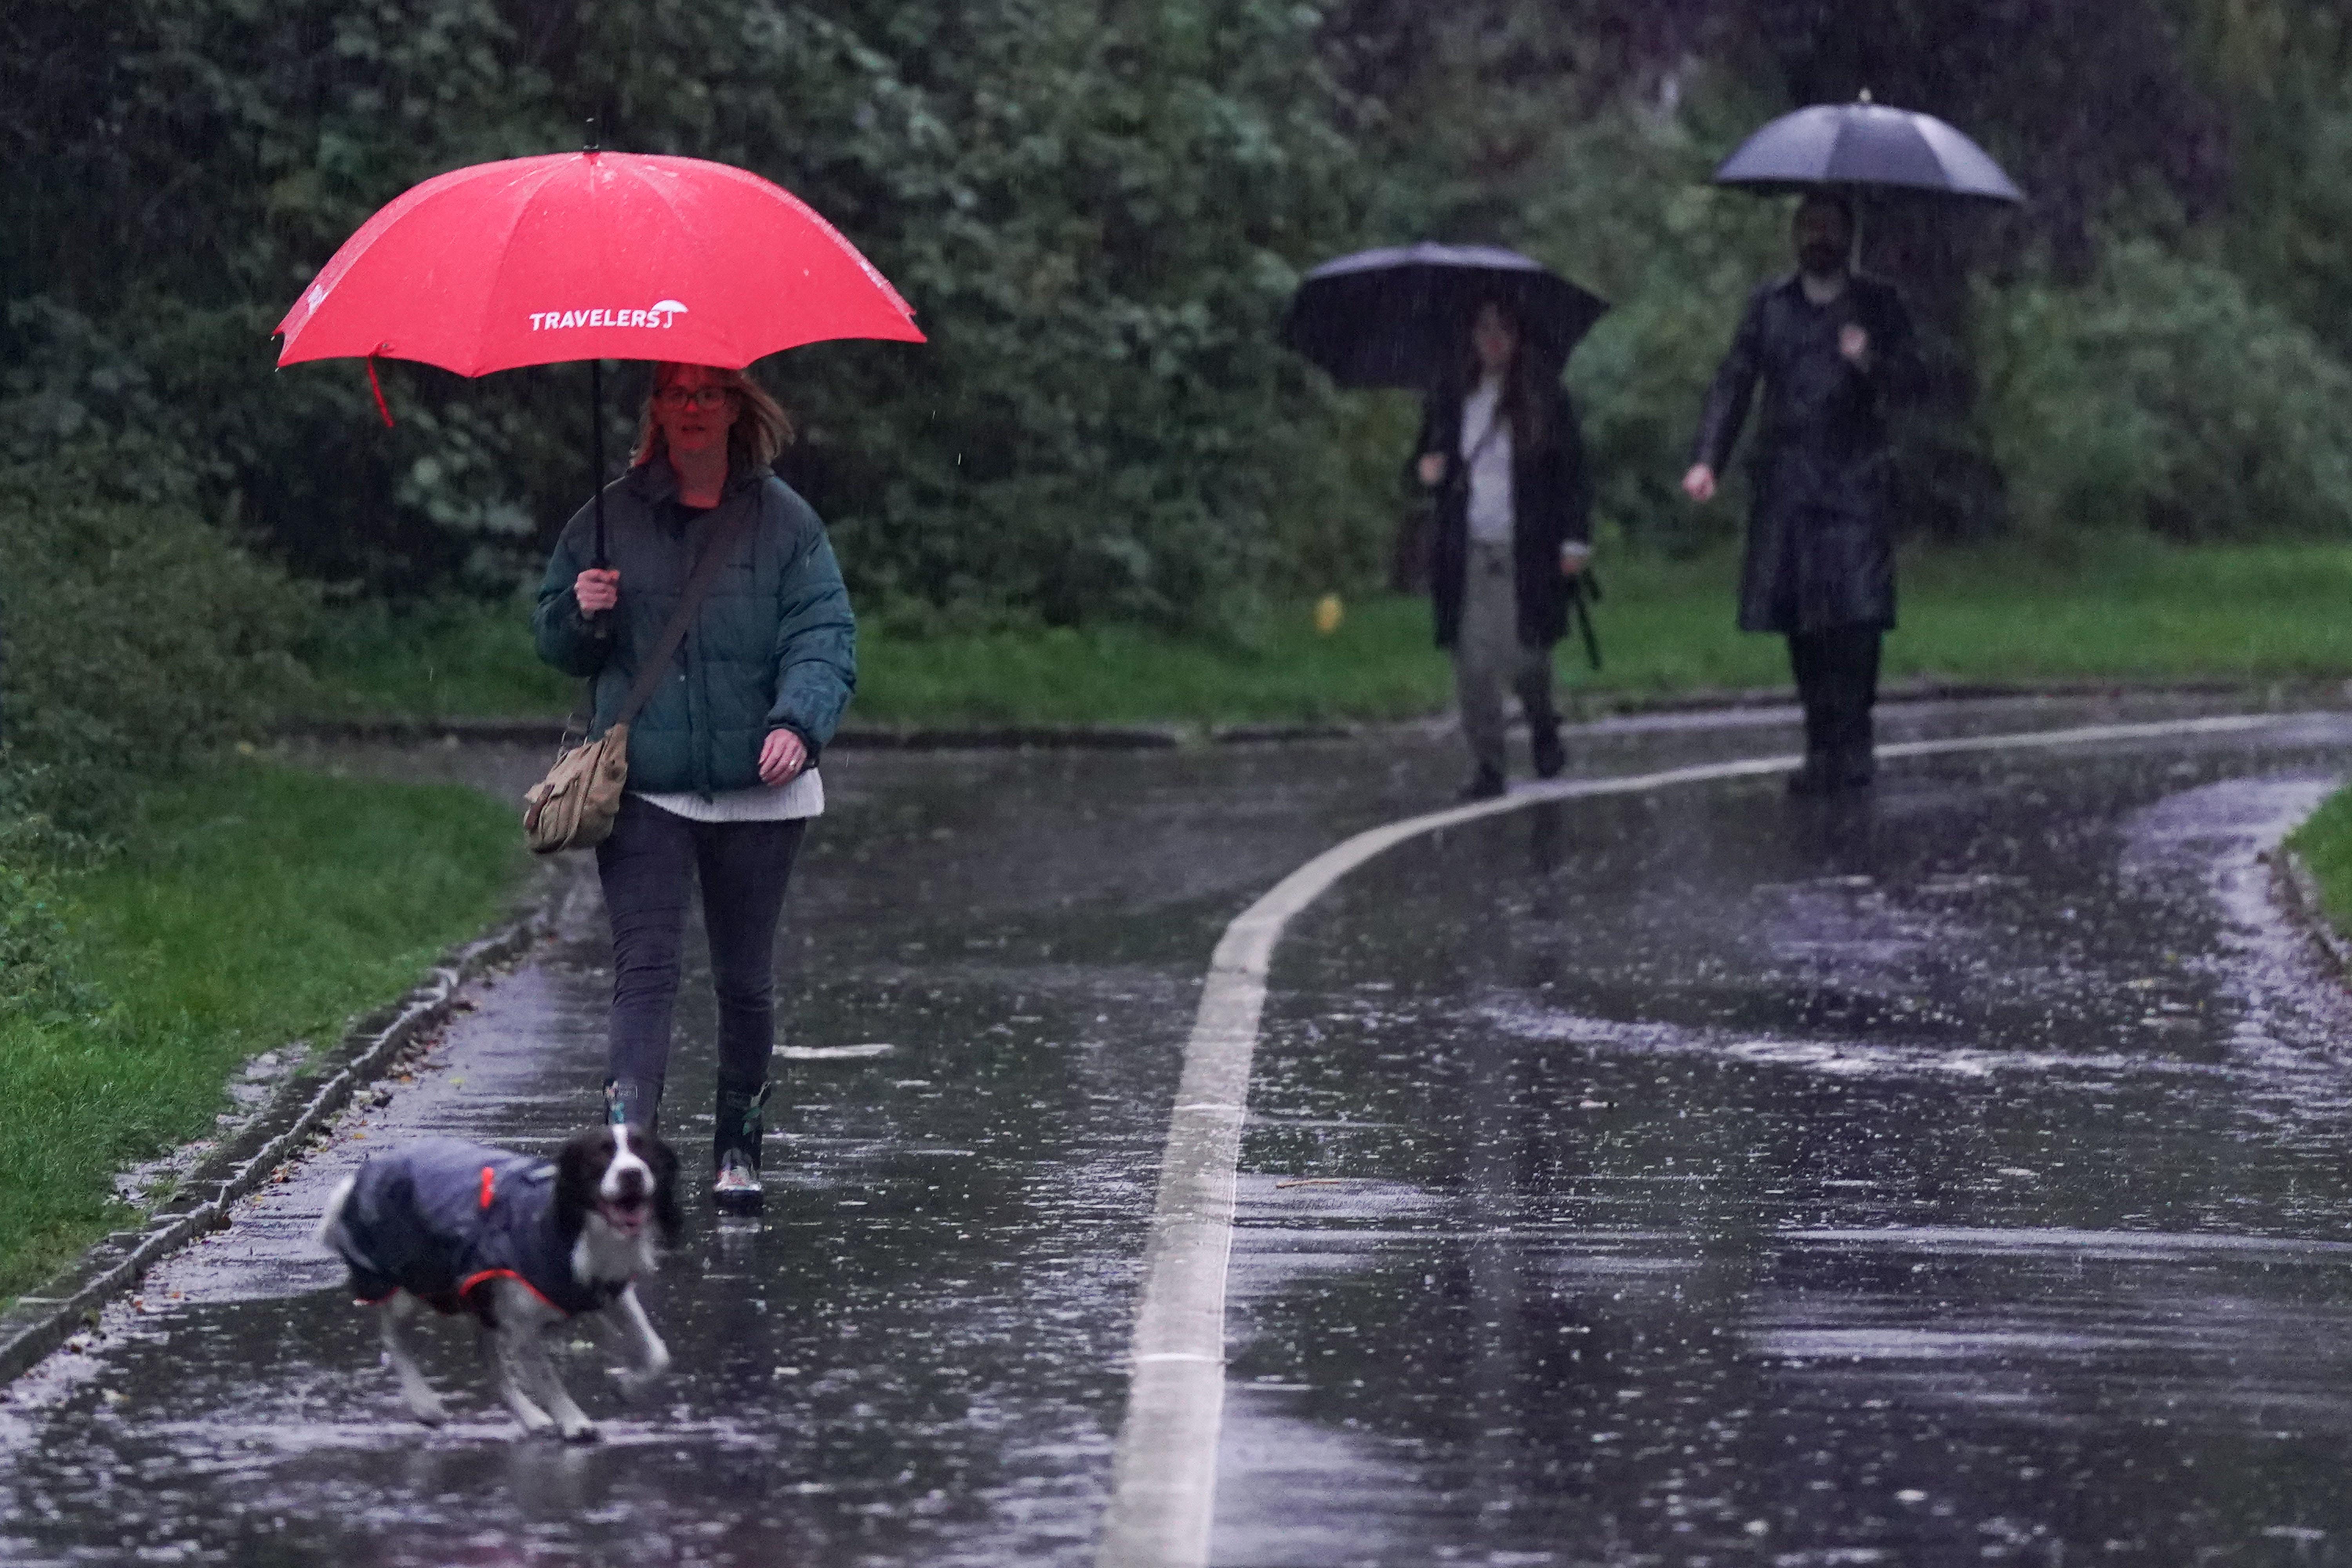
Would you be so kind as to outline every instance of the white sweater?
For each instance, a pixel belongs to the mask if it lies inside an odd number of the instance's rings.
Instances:
[[[691,821],[712,823],[785,820],[820,816],[824,808],[824,795],[817,769],[806,769],[780,789],[762,785],[717,793],[708,797],[690,792],[667,793],[630,792],[650,805]]]
[[[1459,453],[1468,466],[1467,529],[1470,539],[1484,542],[1507,542],[1512,536],[1515,520],[1512,432],[1507,423],[1497,425],[1501,387],[1499,378],[1488,376],[1464,401]]]

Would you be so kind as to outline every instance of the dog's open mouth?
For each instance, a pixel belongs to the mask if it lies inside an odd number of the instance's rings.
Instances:
[[[648,1205],[641,1196],[617,1199],[600,1199],[597,1205],[598,1212],[614,1230],[625,1237],[633,1237],[642,1228],[647,1216]]]

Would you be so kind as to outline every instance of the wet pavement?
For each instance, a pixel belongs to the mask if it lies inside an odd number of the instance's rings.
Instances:
[[[1293,926],[1276,966],[1244,1150],[1215,1560],[1221,1563],[2339,1562],[2352,1528],[2352,1136],[2341,1047],[2352,1012],[2271,914],[2258,852],[2327,790],[2345,731],[2328,724],[2289,744],[2139,747],[2117,754],[1937,761],[1862,802],[1792,805],[1764,783],[1529,811],[1404,847],[1357,873]]]
[[[1533,808],[1395,849],[1297,920],[1276,959],[1244,1146],[1215,1558],[1221,1563],[2336,1562],[2352,1531],[2352,1190],[2342,998],[2270,911],[2256,851],[2318,796],[2352,754],[2352,721],[2327,719],[2234,738],[1897,763],[1866,803],[1790,803],[1764,780]],[[783,944],[793,1052],[780,1066],[778,1180],[763,1220],[721,1225],[703,1211],[645,1296],[678,1365],[643,1409],[621,1405],[590,1351],[568,1358],[567,1380],[606,1431],[593,1448],[515,1439],[453,1324],[427,1337],[458,1419],[431,1434],[403,1419],[372,1328],[307,1241],[327,1188],[368,1147],[442,1130],[542,1150],[587,1121],[601,1059],[602,913],[585,885],[540,960],[482,988],[417,1073],[216,1237],[154,1274],[85,1352],[58,1357],[0,1403],[0,1558],[12,1563],[1076,1563],[1089,1561],[1125,1393],[1122,1363],[1168,1107],[1207,955],[1224,922],[1279,876],[1339,837],[1443,800],[1458,767],[1448,738],[1408,733],[1347,742],[1129,753],[835,753]],[[1738,724],[1621,723],[1586,737],[1580,765],[1611,773],[1787,749],[1785,714]],[[2181,704],[1975,704],[1890,717],[1889,739],[2160,716]],[[544,762],[535,750],[339,748],[322,762],[518,789]],[[707,1160],[710,1002],[689,982],[668,1119],[695,1171]]]

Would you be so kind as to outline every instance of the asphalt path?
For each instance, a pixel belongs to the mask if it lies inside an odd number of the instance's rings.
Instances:
[[[2340,1244],[2352,1239],[2340,998],[2268,909],[2256,853],[2342,769],[2352,724],[2324,717],[2246,733],[1901,760],[1865,801],[1790,803],[1767,777],[1534,806],[1397,846],[1296,917],[1273,966],[1241,1152],[1213,1547],[1218,1563],[2331,1560],[2351,1526],[2352,1363]],[[547,1149],[588,1120],[601,1056],[602,913],[583,884],[556,943],[472,999],[416,1072],[38,1373],[0,1405],[0,1557],[11,1562],[1075,1563],[1092,1561],[1111,1483],[1150,1214],[1206,960],[1230,920],[1282,875],[1341,838],[1442,801],[1457,764],[1442,735],[1146,753],[835,754],[782,946],[791,1015],[772,1206],[759,1223],[694,1222],[646,1296],[678,1366],[644,1408],[620,1405],[587,1351],[567,1376],[606,1432],[591,1448],[516,1440],[450,1326],[428,1365],[460,1415],[432,1434],[404,1420],[364,1314],[306,1240],[327,1189],[365,1150],[432,1131]],[[1612,727],[1582,737],[1580,769],[1628,774],[1786,749],[1785,714]],[[2168,716],[2171,704],[1959,705],[1892,717],[1895,739]],[[514,787],[541,759],[526,751],[337,749],[321,763]],[[709,1003],[690,985],[671,1120],[697,1171],[707,1158]]]

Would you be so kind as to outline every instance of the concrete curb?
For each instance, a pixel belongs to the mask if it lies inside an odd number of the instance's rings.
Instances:
[[[488,933],[446,951],[424,982],[400,999],[358,1019],[317,1067],[323,1075],[289,1078],[268,1105],[197,1166],[141,1229],[115,1232],[91,1247],[80,1259],[0,1315],[0,1385],[14,1380],[90,1325],[108,1299],[137,1282],[153,1264],[207,1232],[225,1227],[231,1205],[258,1186],[348,1103],[357,1090],[383,1074],[414,1039],[448,1017],[460,985],[499,963],[522,955],[552,928],[566,882],[554,866],[544,866],[518,914]]]
[[[1081,726],[1010,725],[992,728],[853,727],[838,732],[826,750],[938,751],[944,750],[1163,750],[1198,743],[1244,743],[1350,738],[1376,726],[1348,723],[1267,723],[1197,727],[1176,724]],[[320,740],[499,743],[556,746],[563,736],[560,719],[385,718],[294,720],[276,727],[278,737]]]
[[[2305,860],[2297,852],[2282,846],[2264,856],[2272,868],[2274,898],[2291,922],[2306,934],[2319,952],[2324,965],[2337,981],[2352,984],[2352,945],[2326,916],[2318,883]]]
[[[1176,726],[1090,727],[1008,726],[996,729],[952,730],[918,729],[853,729],[838,732],[827,748],[901,750],[1066,748],[1111,749],[1168,749],[1184,743],[1187,733]],[[564,738],[564,721],[548,718],[381,718],[291,720],[275,727],[278,737],[318,740],[509,743],[554,747]]]
[[[1425,727],[1444,718],[1443,714],[1399,721],[1238,723],[1206,726],[1175,723],[1126,725],[852,726],[837,733],[827,749],[919,751],[1055,749],[1157,750],[1196,744],[1259,744],[1349,739],[1391,731]],[[2352,697],[2352,681],[2206,679],[2145,682],[2081,679],[2004,683],[1951,681],[1917,678],[1881,687],[1881,705],[2005,699],[2247,696],[2280,700],[2320,693]],[[556,718],[362,717],[292,720],[276,727],[279,737],[356,741],[497,742],[553,746],[562,738],[563,721]],[[1671,695],[1580,691],[1572,686],[1560,693],[1570,719],[1580,721],[1652,714],[1733,712],[1794,704],[1793,689],[1703,689]]]

